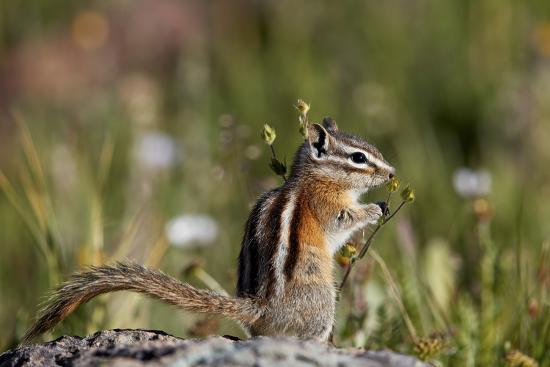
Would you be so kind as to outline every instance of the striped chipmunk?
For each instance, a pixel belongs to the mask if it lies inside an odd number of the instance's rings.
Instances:
[[[138,292],[188,311],[224,316],[241,324],[251,336],[268,335],[285,335],[327,341],[334,323],[336,299],[335,279],[333,273],[333,256],[353,233],[379,220],[383,209],[377,204],[363,204],[359,202],[360,195],[394,177],[394,170],[375,147],[359,137],[339,131],[335,121],[327,117],[322,124],[311,124],[308,128],[308,137],[297,151],[289,178],[283,185],[261,196],[249,215],[238,261],[238,279],[235,297],[225,296],[209,290],[195,288],[161,272],[128,262],[94,267],[72,275],[69,280],[59,286],[24,337],[23,342],[28,342],[54,327],[80,305],[101,294],[124,290]]]

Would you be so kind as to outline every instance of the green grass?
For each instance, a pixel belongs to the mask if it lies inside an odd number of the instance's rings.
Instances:
[[[95,50],[78,49],[73,20],[84,10],[69,2],[45,0],[33,5],[15,1],[0,2],[0,297],[0,351],[15,346],[49,288],[81,266],[129,258],[158,268],[201,287],[220,285],[232,294],[240,239],[250,206],[258,195],[282,182],[268,167],[271,152],[258,136],[265,122],[277,129],[276,156],[289,162],[301,140],[294,102],[300,97],[311,103],[310,121],[331,115],[343,130],[366,136],[397,169],[400,180],[414,188],[417,198],[379,231],[367,256],[356,264],[339,303],[336,339],[340,345],[391,349],[419,355],[444,366],[530,365],[527,356],[549,367],[550,327],[550,147],[550,7],[547,1],[423,2],[288,2],[233,3],[150,2],[122,3],[95,1],[88,6],[103,16],[109,27],[107,43]],[[106,327],[141,327],[162,329],[182,337],[209,332],[243,335],[233,323],[199,323],[203,319],[127,293],[101,297],[76,311],[48,338],[67,333],[83,334]],[[219,224],[219,235],[210,246],[172,247],[164,232],[165,223],[182,213],[207,214]],[[177,148],[175,163],[167,168],[149,168],[134,152],[146,136],[160,132],[170,137]],[[463,198],[453,189],[453,174],[461,167],[488,170],[492,179],[491,191],[481,198]],[[364,199],[371,201],[386,199],[382,188]]]

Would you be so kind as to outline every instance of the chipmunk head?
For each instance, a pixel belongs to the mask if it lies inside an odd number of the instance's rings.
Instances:
[[[317,176],[325,177],[329,180],[337,181],[345,189],[358,193],[363,193],[386,182],[393,177],[395,170],[384,159],[380,152],[372,145],[368,143],[363,139],[353,135],[339,132],[336,122],[331,117],[325,117],[322,124],[311,124],[308,129],[308,138],[304,147],[307,153],[302,155],[309,170]]]

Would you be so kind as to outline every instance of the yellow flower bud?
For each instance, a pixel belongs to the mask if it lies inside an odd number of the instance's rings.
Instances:
[[[348,243],[344,245],[340,251],[340,254],[345,257],[348,258],[350,258],[356,255],[357,251],[356,247],[352,244]]]
[[[401,192],[401,197],[404,201],[409,202],[413,202],[415,199],[415,194],[413,188],[412,190],[408,184]]]
[[[276,137],[276,133],[274,129],[269,125],[265,123],[261,133],[261,137],[268,145],[272,145]]]
[[[387,185],[387,188],[389,192],[394,192],[398,190],[400,183],[397,177],[395,176],[393,176]]]
[[[490,202],[485,198],[478,198],[473,201],[472,204],[473,211],[475,215],[479,220],[483,221],[487,221],[492,218],[493,211]]]
[[[437,355],[442,351],[444,344],[442,338],[438,337],[427,337],[425,338],[421,338],[415,342],[414,349],[415,354],[422,360],[424,361],[428,360]]]
[[[296,103],[295,107],[301,114],[306,115],[308,112],[311,106],[299,98]]]
[[[524,366],[525,367],[538,367],[539,365],[536,360],[518,350],[512,350],[507,352],[505,356],[505,366],[516,367]]]
[[[343,268],[348,267],[350,264],[350,258],[344,256],[339,252],[337,252],[335,258],[336,262]]]

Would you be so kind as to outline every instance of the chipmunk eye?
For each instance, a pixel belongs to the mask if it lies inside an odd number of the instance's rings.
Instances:
[[[367,163],[368,161],[364,153],[360,152],[355,152],[350,155],[350,159],[353,160],[351,161],[358,164]]]

